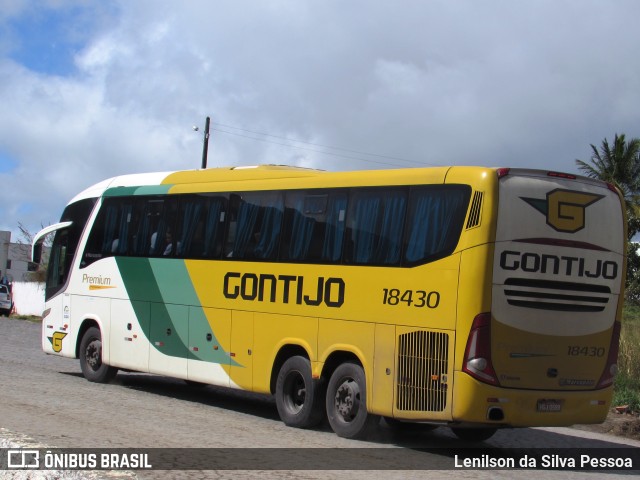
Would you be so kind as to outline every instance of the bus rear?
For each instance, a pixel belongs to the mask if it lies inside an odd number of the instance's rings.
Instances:
[[[626,225],[623,201],[616,189],[606,183],[572,175],[521,169],[499,169],[499,197],[492,280],[491,311],[477,315],[470,329],[460,374],[457,379],[454,419],[508,426],[549,426],[603,422],[611,405],[612,385],[616,367],[625,271]],[[464,395],[482,402],[485,408],[464,404]]]

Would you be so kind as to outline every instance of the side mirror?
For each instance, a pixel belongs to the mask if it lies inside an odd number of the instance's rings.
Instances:
[[[44,240],[47,235],[61,229],[66,228],[72,225],[72,221],[66,221],[46,227],[36,234],[33,240],[32,247],[32,263],[40,264],[42,257],[42,249]]]
[[[43,243],[44,242],[41,241],[34,243],[32,249],[32,262],[37,263],[35,264],[40,264],[42,257],[42,249]]]

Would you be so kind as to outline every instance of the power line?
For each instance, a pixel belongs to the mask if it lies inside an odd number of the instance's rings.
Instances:
[[[390,166],[397,166],[397,164],[385,162],[381,162],[352,156],[308,148],[287,143],[276,142],[268,139],[252,137],[238,133],[223,130],[216,128],[212,128],[212,130],[217,132],[249,139],[272,144],[279,145],[322,154],[341,158],[354,160]]]
[[[262,138],[251,136],[214,127],[213,130],[218,132],[259,141],[303,150],[336,157],[389,166],[397,166],[399,164],[380,161],[338,153],[295,145],[294,143],[298,143],[311,146],[359,155],[410,163],[422,166],[429,165],[433,165],[426,162],[419,162],[399,157],[366,152],[323,144],[316,143],[293,139],[286,137],[270,134],[214,122],[211,124],[228,129],[237,130],[243,132],[286,141],[287,143],[273,141],[266,138]]]

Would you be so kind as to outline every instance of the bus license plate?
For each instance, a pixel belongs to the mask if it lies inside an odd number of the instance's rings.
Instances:
[[[554,399],[540,399],[537,403],[537,412],[560,412],[562,407],[562,401]]]

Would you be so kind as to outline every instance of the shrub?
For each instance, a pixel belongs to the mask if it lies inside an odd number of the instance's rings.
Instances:
[[[633,411],[640,411],[640,307],[633,305],[627,305],[623,311],[623,315],[618,362],[619,372],[615,379],[614,386],[614,397],[613,401],[615,406],[628,405]]]

